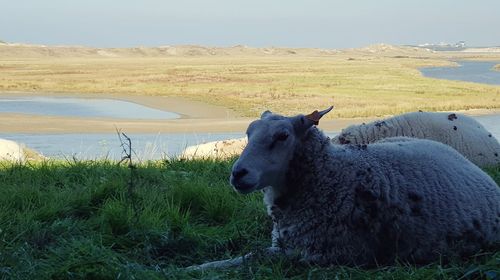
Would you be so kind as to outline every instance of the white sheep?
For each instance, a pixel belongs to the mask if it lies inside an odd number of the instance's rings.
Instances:
[[[449,145],[455,149],[471,161],[480,167],[495,166],[500,164],[500,145],[497,139],[479,123],[472,118],[461,114],[449,113],[414,112],[396,116],[386,119],[365,124],[357,125],[353,125],[345,129],[338,135],[332,139],[333,143],[340,144],[369,144],[388,137],[402,136],[433,140]]]
[[[260,119],[251,123],[247,131],[249,142],[242,154],[233,166],[230,182],[237,192],[246,193],[263,190],[268,213],[273,221],[272,246],[264,252],[271,254],[281,253],[290,256],[298,255],[303,261],[325,265],[339,264],[350,265],[376,265],[393,263],[397,260],[412,263],[427,263],[455,256],[466,256],[490,247],[497,250],[500,239],[500,190],[495,182],[484,172],[449,146],[434,141],[418,139],[392,139],[387,142],[367,145],[336,145],[314,126],[329,109],[306,116],[285,117],[266,111]],[[251,253],[243,257],[195,266],[190,269],[218,268],[239,265],[256,254]]]
[[[1,161],[24,162],[26,158],[24,152],[24,147],[21,145],[13,141],[5,139],[0,139],[0,161]]]
[[[188,147],[181,152],[180,157],[187,159],[226,159],[240,154],[243,150],[247,143],[247,138],[237,138],[235,139],[231,139],[218,141],[214,141]]]

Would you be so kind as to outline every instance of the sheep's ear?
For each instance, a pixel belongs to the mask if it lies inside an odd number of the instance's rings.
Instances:
[[[272,112],[268,110],[264,111],[261,115],[261,119],[265,118],[272,114]]]
[[[333,106],[330,106],[330,107],[322,111],[319,111],[319,112],[316,110],[310,114],[305,116],[308,120],[312,121],[315,125],[318,125],[320,119],[329,112],[333,109]]]
[[[320,119],[334,108],[332,106],[322,111],[319,111],[315,110],[315,111],[308,115],[300,115],[292,118],[292,122],[294,126],[294,128],[297,134],[302,134],[306,131],[312,126],[318,124]]]

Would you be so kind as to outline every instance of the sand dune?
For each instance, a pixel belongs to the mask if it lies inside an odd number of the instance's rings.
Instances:
[[[138,57],[171,57],[210,56],[329,56],[341,54],[349,55],[370,54],[370,55],[377,54],[391,56],[399,55],[416,56],[429,56],[435,52],[420,48],[379,44],[357,49],[342,49],[302,48],[268,47],[258,48],[241,45],[226,47],[214,47],[194,45],[185,45],[149,47],[115,48],[97,48],[82,46],[53,46],[15,43],[0,43],[0,58],[33,58],[54,57],[58,58],[79,57],[97,58]]]

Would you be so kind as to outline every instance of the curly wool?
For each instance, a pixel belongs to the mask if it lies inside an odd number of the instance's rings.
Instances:
[[[452,256],[464,256],[473,254],[488,246],[497,246],[500,241],[500,190],[494,181],[485,173],[450,147],[433,141],[416,139],[366,145],[332,145],[324,134],[313,127],[296,150],[287,173],[287,186],[285,191],[279,192],[271,186],[265,189],[264,199],[274,223],[273,236],[273,245],[283,248],[287,253],[298,252],[305,261],[321,264],[371,265],[393,263],[396,259],[413,263],[427,263]]]
[[[396,116],[383,120],[360,125],[354,125],[342,130],[340,134],[332,139],[332,142],[336,144],[366,144],[390,137],[402,136],[433,140],[443,143],[452,147],[478,166],[482,167],[500,165],[500,145],[497,139],[479,123],[472,118],[461,114],[448,113],[414,112]]]

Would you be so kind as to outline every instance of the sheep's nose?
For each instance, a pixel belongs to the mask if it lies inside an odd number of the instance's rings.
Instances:
[[[235,180],[241,179],[243,177],[247,174],[248,174],[248,170],[245,168],[238,168],[232,171],[232,175]]]

